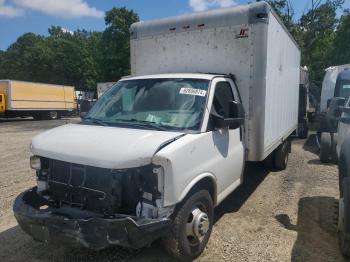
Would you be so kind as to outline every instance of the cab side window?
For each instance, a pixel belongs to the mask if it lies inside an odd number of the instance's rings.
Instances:
[[[227,82],[218,82],[215,89],[213,104],[214,113],[216,113],[221,116],[225,118],[234,118],[230,109],[230,102],[235,101],[232,90],[231,85]]]

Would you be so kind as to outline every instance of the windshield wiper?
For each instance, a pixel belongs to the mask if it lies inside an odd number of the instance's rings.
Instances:
[[[87,120],[92,123],[93,123],[103,126],[109,126],[109,125],[101,120],[94,118],[88,117],[83,119],[84,121]]]
[[[163,127],[162,126],[157,124],[153,122],[141,120],[133,119],[118,119],[117,121],[123,122],[132,123],[132,125],[136,126],[149,128],[151,129],[155,129],[161,131],[167,131],[167,128]]]

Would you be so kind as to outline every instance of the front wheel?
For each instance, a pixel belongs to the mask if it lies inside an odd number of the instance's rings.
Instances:
[[[327,132],[322,132],[321,134],[320,153],[319,158],[320,156],[320,160],[322,163],[326,163],[330,162],[331,155],[332,149],[332,143],[331,134]]]
[[[191,261],[198,257],[203,251],[209,239],[212,230],[214,215],[213,206],[213,202],[209,193],[205,190],[201,190],[190,196],[184,203],[177,213],[174,222],[170,235],[163,241],[165,249],[174,257],[182,261]]]

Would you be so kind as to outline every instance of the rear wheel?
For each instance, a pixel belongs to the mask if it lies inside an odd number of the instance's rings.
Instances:
[[[268,169],[273,169],[275,168],[274,159],[275,155],[273,151],[263,162],[264,167]]]
[[[319,157],[320,157],[320,161],[323,163],[326,163],[330,162],[331,155],[332,149],[332,143],[331,134],[327,132],[325,132],[321,133],[320,154]]]
[[[213,203],[210,194],[205,190],[201,190],[190,196],[184,203],[177,213],[174,222],[170,235],[165,239],[163,241],[165,249],[174,257],[182,261],[191,261],[198,257],[203,251],[209,239],[212,229],[214,216],[213,209]]]
[[[52,120],[56,120],[60,118],[60,116],[58,112],[56,111],[49,111],[48,114],[48,119]]]
[[[37,113],[33,114],[33,116],[34,120],[40,120],[44,119],[44,117],[42,113]]]
[[[342,187],[343,195],[341,199],[340,197],[339,204],[338,229],[338,235],[340,248],[342,253],[346,256],[350,256],[350,184],[349,177],[348,179],[347,177],[343,179]]]
[[[285,141],[275,150],[274,155],[274,165],[277,170],[284,170],[287,168],[289,157],[290,147],[290,143],[289,141]]]

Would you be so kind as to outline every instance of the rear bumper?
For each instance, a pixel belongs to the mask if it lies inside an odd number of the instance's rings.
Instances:
[[[82,246],[88,248],[97,250],[105,248],[111,245],[117,245],[136,248],[142,247],[167,234],[171,224],[170,219],[141,219],[134,217],[118,215],[107,219],[99,217],[79,218],[79,212],[82,214],[83,210],[71,215],[75,218],[69,218],[65,216],[58,214],[59,209],[53,209],[49,208],[41,211],[40,207],[47,205],[46,200],[36,194],[36,187],[30,190],[20,194],[16,199],[13,207],[15,216],[21,228],[37,241]]]

